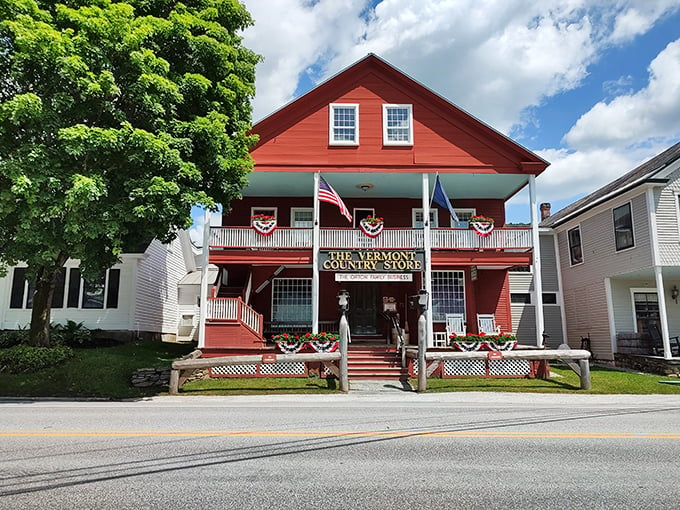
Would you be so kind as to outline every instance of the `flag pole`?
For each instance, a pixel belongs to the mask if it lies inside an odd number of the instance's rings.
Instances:
[[[319,289],[320,285],[319,276],[319,256],[320,234],[320,211],[319,190],[320,174],[317,170],[314,174],[313,226],[313,252],[312,297],[312,333],[318,333],[319,323]]]

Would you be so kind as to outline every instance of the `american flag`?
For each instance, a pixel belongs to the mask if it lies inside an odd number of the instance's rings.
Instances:
[[[319,176],[319,200],[322,201],[337,205],[339,207],[340,211],[347,219],[350,223],[352,220],[352,216],[342,200],[335,190],[327,183],[323,177]]]

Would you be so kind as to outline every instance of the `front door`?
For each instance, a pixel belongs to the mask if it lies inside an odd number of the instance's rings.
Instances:
[[[349,291],[350,293],[350,331],[353,336],[365,336],[378,334],[378,293],[379,289],[377,284],[368,284],[368,283],[350,287]]]

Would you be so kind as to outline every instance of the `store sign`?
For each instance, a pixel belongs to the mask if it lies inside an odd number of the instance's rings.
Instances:
[[[394,272],[418,272],[424,269],[424,254],[420,252],[404,250],[338,250],[336,251],[321,251],[319,255],[319,262],[321,271]]]
[[[376,281],[401,282],[409,282],[413,281],[413,277],[412,273],[335,273],[335,282],[353,282]]]

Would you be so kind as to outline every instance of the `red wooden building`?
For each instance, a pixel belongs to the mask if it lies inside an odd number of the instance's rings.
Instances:
[[[398,311],[402,328],[406,322],[415,330],[416,312],[407,308],[407,298],[423,288],[429,292],[428,345],[441,341],[446,313],[463,313],[468,332],[477,332],[477,314],[493,314],[502,331],[512,331],[508,269],[534,263],[538,237],[535,196],[535,177],[547,167],[548,163],[373,55],[369,55],[253,126],[260,140],[251,152],[256,164],[242,198],[223,214],[222,226],[210,228],[209,262],[220,267],[218,280],[208,289],[208,307],[203,307],[205,328],[200,346],[207,355],[251,352],[271,348],[270,334],[283,331],[336,331],[339,316],[336,296],[340,290],[350,291],[349,317],[353,346],[363,341],[390,343],[390,324],[382,313],[387,307]],[[530,189],[531,228],[505,227],[505,202],[527,185]],[[437,176],[457,213],[458,223],[444,206],[431,202]],[[485,237],[469,227],[470,217],[480,215],[493,218],[495,229]],[[337,205],[317,199],[324,196],[324,180],[340,196],[353,220],[348,221]],[[272,232],[253,228],[254,215],[274,217],[277,225]],[[361,227],[361,220],[369,216],[384,218],[381,232]],[[540,343],[540,339],[519,339],[524,343]],[[541,316],[537,318],[537,331],[543,331]]]

